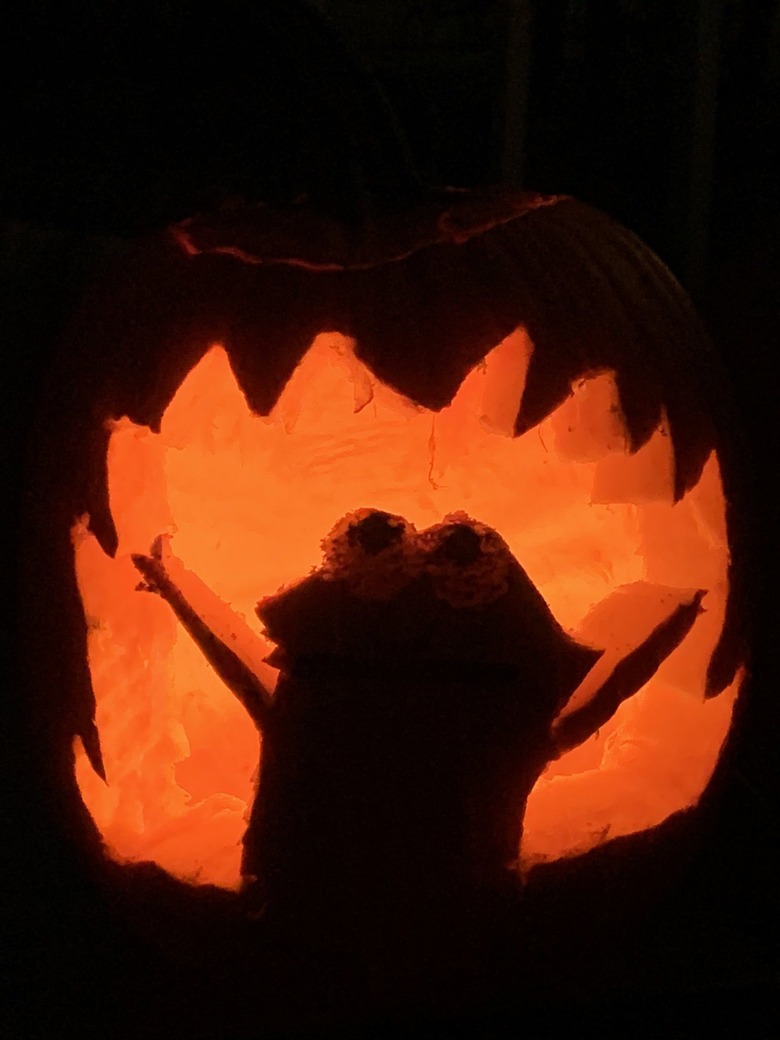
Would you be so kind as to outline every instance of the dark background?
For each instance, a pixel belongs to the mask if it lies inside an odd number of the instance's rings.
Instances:
[[[548,1023],[610,1028],[698,1035],[717,1021],[729,1035],[770,1035],[777,1011],[777,788],[776,557],[777,388],[774,355],[780,343],[778,244],[780,4],[755,0],[565,0],[318,0],[352,49],[361,54],[395,112],[414,164],[426,182],[460,186],[501,183],[575,195],[615,216],[651,244],[693,295],[710,326],[741,415],[755,522],[757,566],[755,679],[725,792],[721,825],[687,881],[646,934],[646,982],[631,999],[552,1015]],[[336,115],[361,104],[362,86],[339,57],[331,65],[299,35],[292,42],[274,13],[294,4],[228,1],[195,11],[190,2],[55,4],[33,0],[5,7],[1,34],[6,85],[0,110],[2,258],[3,451],[11,518],[22,477],[20,439],[37,378],[76,299],[105,257],[136,236],[236,195],[284,201],[325,184],[323,206],[343,204],[327,173],[346,166],[353,140]],[[76,1020],[109,1014],[117,992],[132,1000],[132,984],[114,978],[135,963],[59,845],[13,739],[23,715],[10,673],[2,746],[8,773],[5,842],[11,927],[5,949],[15,990],[51,1006],[51,1036],[60,1013]],[[405,163],[384,162],[381,147],[367,164],[367,182],[380,194],[407,176]],[[13,598],[6,597],[3,639],[13,657]],[[372,114],[359,131],[373,150],[381,121]],[[517,1023],[521,1013],[503,1008],[493,1023]],[[102,995],[85,980],[94,971],[107,986]],[[47,997],[46,980],[59,978],[56,997]]]

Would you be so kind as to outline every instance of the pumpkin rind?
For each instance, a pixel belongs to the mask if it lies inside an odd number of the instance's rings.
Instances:
[[[194,221],[139,246],[92,292],[75,321],[51,379],[33,450],[37,486],[27,528],[37,547],[27,587],[46,590],[51,619],[36,651],[39,667],[51,666],[37,685],[46,690],[56,675],[64,696],[52,740],[67,761],[71,736],[80,735],[93,767],[102,775],[91,682],[86,664],[86,622],[75,585],[69,531],[74,519],[85,515],[105,552],[115,554],[118,539],[108,503],[106,418],[124,415],[156,432],[178,385],[215,340],[223,343],[249,407],[267,416],[316,334],[327,329],[353,337],[356,356],[381,380],[419,405],[435,410],[448,406],[465,376],[501,338],[520,325],[527,327],[534,347],[515,429],[520,434],[546,418],[570,394],[573,381],[605,370],[614,371],[630,447],[636,452],[664,420],[674,447],[676,498],[695,484],[713,447],[721,454],[727,505],[731,473],[728,442],[712,424],[711,389],[717,382],[702,329],[684,292],[650,250],[608,218],[569,198],[453,193],[446,206],[423,211],[386,238],[339,239],[339,269],[320,255],[306,258],[305,221],[294,229],[302,248],[297,252],[284,222],[281,250],[272,212],[262,208]],[[739,554],[732,549],[732,581],[724,628],[710,664],[708,693],[715,694],[728,685],[745,657],[740,608]]]

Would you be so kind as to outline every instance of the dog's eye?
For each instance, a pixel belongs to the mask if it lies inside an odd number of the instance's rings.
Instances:
[[[470,525],[463,523],[455,523],[441,533],[439,543],[431,555],[437,561],[450,563],[465,567],[475,562],[482,552],[482,540],[478,532]]]
[[[402,539],[405,533],[405,526],[398,518],[386,512],[375,510],[350,525],[347,532],[347,538],[350,545],[359,547],[369,555],[377,555],[398,541]]]

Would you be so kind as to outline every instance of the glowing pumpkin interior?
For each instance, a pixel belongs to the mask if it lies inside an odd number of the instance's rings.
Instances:
[[[628,455],[613,378],[607,371],[582,381],[549,420],[517,439],[511,436],[532,347],[523,330],[516,330],[467,376],[451,405],[437,414],[417,406],[378,381],[355,356],[351,341],[334,333],[317,336],[268,418],[249,411],[223,349],[215,344],[184,380],[165,413],[159,434],[116,416],[108,452],[110,506],[120,538],[115,559],[104,554],[83,516],[73,529],[77,578],[88,622],[89,663],[97,701],[97,720],[108,783],[95,776],[78,741],[75,773],[82,797],[115,858],[153,861],[180,878],[234,889],[240,882],[241,842],[257,776],[259,739],[253,724],[160,599],[135,591],[139,578],[129,554],[146,551],[157,534],[170,533],[172,553],[184,564],[176,578],[205,617],[272,686],[276,674],[262,659],[271,651],[254,614],[256,602],[319,565],[322,539],[342,515],[365,505],[402,515],[421,529],[460,509],[499,530],[561,623],[581,641],[605,648],[612,663],[659,622],[676,590],[706,588],[706,612],[649,683],[593,737],[549,766],[528,799],[521,858],[526,865],[589,849],[607,838],[647,828],[698,799],[712,772],[729,725],[737,683],[714,700],[704,700],[704,670],[722,626],[727,588],[728,551],[718,458],[710,456],[698,485],[672,505],[672,448],[663,427],[635,455]]]

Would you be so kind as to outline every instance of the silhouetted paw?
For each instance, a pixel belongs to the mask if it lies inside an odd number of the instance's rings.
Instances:
[[[135,590],[157,593],[161,593],[161,586],[167,577],[163,561],[163,555],[167,536],[161,534],[155,538],[151,546],[149,555],[141,554],[131,554],[131,559],[135,567],[143,575],[143,580],[136,585]]]

